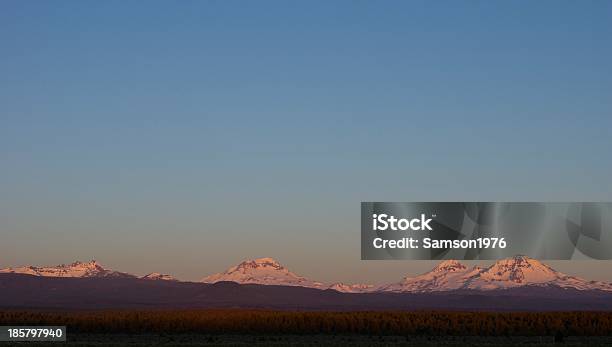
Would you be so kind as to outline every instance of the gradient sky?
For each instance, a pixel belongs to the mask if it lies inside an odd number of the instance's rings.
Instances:
[[[71,1],[53,2],[1,1],[0,14],[0,267],[30,264],[47,265],[94,258],[111,268],[141,274],[154,271],[171,273],[183,279],[197,279],[248,258],[270,256],[303,275],[322,281],[392,281],[433,267],[429,261],[360,261],[359,201],[612,201],[612,1],[437,1],[388,1],[382,3],[361,1],[183,1],[179,2]],[[612,262],[549,262],[557,269],[595,279],[612,280]]]

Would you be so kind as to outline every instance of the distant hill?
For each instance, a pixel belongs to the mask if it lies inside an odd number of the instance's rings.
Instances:
[[[325,290],[295,286],[240,284],[233,282],[201,283],[169,281],[153,281],[145,279],[122,277],[92,277],[74,278],[46,277],[22,274],[0,273],[0,309],[82,309],[137,308],[141,309],[158,308],[263,308],[287,310],[405,310],[426,309],[503,311],[612,310],[612,293],[599,290],[582,290],[545,286],[525,286],[513,288],[483,291],[471,289],[460,289],[442,292],[403,293],[383,292],[361,293],[344,293],[329,289]]]

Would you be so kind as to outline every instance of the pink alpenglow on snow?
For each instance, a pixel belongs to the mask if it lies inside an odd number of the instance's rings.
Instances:
[[[141,279],[149,280],[166,281],[179,281],[174,277],[172,276],[167,274],[163,274],[155,272],[154,272],[141,277]]]
[[[444,261],[429,272],[413,277],[407,277],[398,283],[381,287],[380,291],[401,292],[424,292],[447,291],[463,289],[485,291],[530,286],[547,286],[565,288],[572,288],[578,290],[612,290],[612,284],[594,281],[589,281],[559,272],[535,259],[520,255],[514,257],[503,259],[486,268],[475,267],[469,268],[455,260]]]
[[[209,283],[214,283],[224,281],[228,281],[243,284],[277,285],[290,286],[299,286],[313,288],[324,288],[323,284],[319,282],[309,280],[290,271],[272,258],[261,258],[257,259],[244,261],[237,265],[232,267],[221,273],[214,274],[203,278],[200,282]]]
[[[347,284],[339,282],[330,285],[303,277],[291,271],[272,258],[262,258],[244,261],[223,272],[204,277],[200,282],[211,283],[226,281],[242,284],[297,286],[324,290],[329,289],[347,293],[387,292],[410,293],[438,292],[460,290],[486,291],[524,287],[551,287],[580,290],[589,290],[612,291],[612,283],[587,280],[559,272],[537,260],[521,255],[500,260],[488,267],[468,267],[456,260],[446,260],[441,262],[430,271],[413,277],[408,276],[395,283],[378,285],[368,284]],[[0,273],[13,273],[46,277],[102,277],[139,278],[130,274],[107,269],[95,261],[84,263],[78,261],[71,264],[46,267],[29,266],[0,269]],[[170,275],[153,272],[140,278],[145,280],[166,281],[179,281]]]
[[[67,265],[63,264],[55,266],[44,267],[28,266],[0,269],[0,273],[15,273],[46,277],[131,277],[136,277],[130,274],[111,270],[105,268],[100,264],[94,260],[86,263],[78,261]]]

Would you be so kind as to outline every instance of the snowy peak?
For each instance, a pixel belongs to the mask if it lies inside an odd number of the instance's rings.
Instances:
[[[334,290],[345,293],[361,293],[372,292],[376,290],[376,286],[368,284],[346,284],[339,282],[331,285],[327,288]]]
[[[263,258],[259,258],[252,261],[256,263],[256,264],[272,266],[276,266],[277,267],[281,265],[274,259],[269,257],[265,257]]]
[[[272,258],[259,258],[257,259],[244,261],[236,266],[230,270],[236,271],[247,272],[251,270],[274,270],[283,271],[286,269],[282,265]]]
[[[464,287],[469,289],[486,290],[503,289],[521,287],[555,287],[568,289],[585,290],[595,290],[612,291],[612,284],[603,282],[593,281],[588,281],[581,278],[564,274],[537,260],[521,255],[500,260],[489,267],[481,271],[479,275],[471,279]]]
[[[311,281],[290,271],[272,258],[260,258],[258,259],[248,260],[244,261],[237,265],[232,267],[221,273],[211,275],[202,279],[201,282],[208,283],[214,283],[222,281],[227,281],[245,284],[280,285],[293,286],[299,286],[317,288],[323,288],[323,283]]]
[[[439,291],[461,289],[469,279],[479,273],[482,269],[476,268],[469,269],[463,264],[455,260],[447,260],[440,263],[430,271],[414,277],[405,277],[401,282],[381,287],[380,291],[403,292],[424,292]]]
[[[328,286],[320,282],[313,281],[292,272],[272,258],[257,258],[259,259],[246,260],[237,265],[232,267],[221,273],[211,275],[202,279],[201,282],[208,283],[214,283],[222,281],[228,281],[243,284],[277,285],[306,287],[320,289],[330,289],[346,293],[361,293],[374,291],[377,287],[367,284],[353,284],[335,283]]]
[[[110,270],[105,268],[100,264],[94,260],[87,262],[83,262],[77,261],[70,264],[61,264],[56,266],[46,267],[27,266],[21,267],[0,269],[0,273],[11,273],[26,274],[45,277],[135,277],[135,276],[125,273]]]
[[[461,272],[466,270],[467,268],[465,265],[456,260],[445,260],[438,264],[432,271],[437,272]]]
[[[170,275],[153,272],[142,277],[140,278],[143,279],[147,280],[166,281],[178,281],[176,278]]]
[[[554,270],[550,267],[537,260],[524,256],[517,256],[500,260],[482,272],[480,276],[480,280],[495,282],[493,281],[510,282],[517,284],[540,283],[547,282],[558,279],[566,275]]]

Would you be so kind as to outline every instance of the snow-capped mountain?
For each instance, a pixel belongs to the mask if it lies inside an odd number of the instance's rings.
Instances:
[[[167,274],[163,274],[155,272],[154,272],[141,277],[141,279],[150,280],[173,281],[177,281],[179,280],[172,276]]]
[[[456,260],[447,260],[440,263],[429,272],[413,277],[406,277],[399,282],[385,285],[353,284],[335,283],[331,285],[325,285],[320,282],[312,281],[293,273],[271,258],[263,258],[245,261],[221,273],[205,277],[201,282],[210,283],[226,281],[249,284],[300,286],[321,289],[330,289],[346,293],[389,292],[401,292],[416,293],[461,290],[476,290],[487,291],[520,287],[536,286],[541,287],[547,286],[580,290],[597,290],[612,291],[612,284],[598,281],[589,281],[559,272],[537,260],[524,256],[519,256],[503,259],[486,268],[478,267],[468,267]]]
[[[86,263],[78,261],[71,264],[64,264],[48,267],[43,267],[29,266],[0,269],[0,273],[9,273],[26,274],[45,277],[120,277],[133,278],[133,275],[107,269],[94,260]]]
[[[376,291],[378,288],[377,286],[368,284],[346,284],[339,282],[331,285],[327,288],[341,292],[348,293],[364,293]]]
[[[601,290],[612,291],[612,284],[594,281],[589,281],[559,272],[536,260],[523,255],[503,259],[486,268],[475,267],[469,268],[455,260],[444,261],[429,272],[413,277],[406,277],[401,282],[381,287],[380,291],[399,292],[425,292],[448,291],[462,289],[480,290],[484,291],[531,286],[547,286],[563,288],[571,288],[579,290]]]
[[[414,277],[409,276],[396,283],[381,285],[336,283],[328,285],[305,278],[292,272],[271,258],[263,258],[245,261],[222,272],[205,277],[200,282],[211,283],[226,281],[247,284],[295,286],[322,289],[330,289],[346,293],[391,292],[402,293],[418,293],[466,290],[487,291],[526,287],[550,287],[580,290],[599,290],[612,292],[612,283],[586,280],[559,272],[537,260],[524,256],[516,256],[500,260],[488,267],[468,267],[455,260],[447,260],[440,263],[430,271]],[[25,274],[44,277],[101,277],[138,278],[133,275],[104,268],[101,264],[93,260],[86,263],[77,261],[71,264],[46,267],[29,266],[0,269],[0,273],[8,273]],[[139,278],[148,280],[180,282],[173,276],[154,272]]]
[[[224,281],[229,281],[244,284],[279,285],[288,286],[300,286],[304,287],[324,289],[323,283],[309,280],[290,271],[272,258],[261,258],[257,259],[244,261],[237,265],[232,267],[221,273],[211,275],[202,279],[201,282],[208,283],[214,283]]]
[[[438,291],[462,289],[468,280],[483,270],[479,267],[469,268],[455,260],[447,260],[440,263],[430,271],[415,277],[406,277],[399,282],[381,287],[379,291],[400,292],[419,292]]]
[[[595,281],[590,281],[577,277],[568,275],[555,270],[539,261],[525,256],[517,256],[500,260],[491,266],[485,269],[467,283],[466,288],[472,289],[485,290],[526,286],[551,286],[563,288],[571,288],[579,290],[612,290],[612,284]]]

